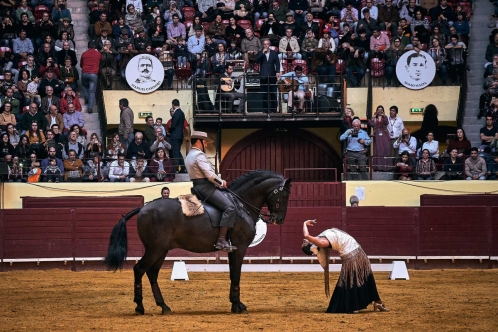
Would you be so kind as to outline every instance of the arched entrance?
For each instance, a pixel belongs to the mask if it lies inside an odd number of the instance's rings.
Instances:
[[[230,181],[251,170],[263,169],[272,170],[279,173],[291,178],[296,181],[335,181],[336,172],[330,168],[336,168],[338,179],[342,170],[341,158],[327,142],[312,133],[297,129],[299,130],[282,131],[260,130],[244,138],[233,146],[225,156],[220,166],[222,177]],[[326,170],[316,170],[318,167]]]

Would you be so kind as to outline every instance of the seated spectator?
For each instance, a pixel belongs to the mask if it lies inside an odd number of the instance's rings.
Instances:
[[[137,13],[137,14],[141,16],[144,11],[143,5],[141,0],[126,0],[127,4],[132,4],[134,6]]]
[[[345,3],[345,7],[341,10],[341,20],[340,27],[341,31],[344,31],[344,24],[348,24],[352,29],[352,30],[356,30],[357,25],[358,21],[358,10],[352,6],[351,2],[350,1],[346,1]]]
[[[439,41],[439,45],[442,47],[447,44],[446,42],[446,38],[445,34],[441,32],[440,27],[437,25],[432,27],[432,34],[429,39],[429,48],[432,48],[434,39],[436,39]]]
[[[108,33],[113,30],[111,24],[107,21],[108,15],[108,13],[104,12],[103,11],[100,15],[99,19],[94,25],[94,31],[97,41],[99,37],[101,37],[103,31],[106,30]]]
[[[26,94],[28,85],[31,81],[30,79],[29,72],[25,70],[22,70],[20,74],[20,78],[17,83],[18,92],[21,96],[22,104],[24,106],[28,106],[31,101],[27,96]],[[38,101],[38,104],[41,99],[41,97]]]
[[[146,51],[147,47],[151,47],[152,43],[151,39],[147,36],[143,27],[138,27],[140,28],[137,28],[138,37],[136,37],[134,43],[135,49],[141,53],[143,53]]]
[[[158,117],[156,120],[154,127],[155,132],[157,133],[157,129],[160,129],[161,131],[164,135],[168,134],[169,136],[169,128],[167,131],[166,129],[162,124],[162,118]],[[174,113],[174,112],[170,109],[170,114],[172,118]]]
[[[363,48],[355,47],[346,42],[342,44],[343,51],[343,55],[346,65],[346,73],[351,83],[351,87],[356,87],[360,86],[361,82],[365,73],[366,66],[362,59],[365,51]]]
[[[60,113],[63,114],[67,113],[69,104],[73,104],[76,111],[78,112],[82,112],[82,107],[78,97],[77,98],[76,94],[71,86],[67,86],[60,101],[59,106]]]
[[[114,41],[112,37],[109,36],[110,32],[107,28],[103,28],[101,32],[102,32],[100,37],[96,38],[95,42],[96,44],[96,49],[101,52],[103,49],[105,43],[109,41],[111,44],[111,46],[114,45]]]
[[[267,18],[261,27],[260,34],[264,36],[270,40],[272,46],[276,46],[278,47],[281,37],[279,36],[280,32],[280,26],[279,22],[277,22],[275,16],[274,18],[274,13],[269,13]],[[236,34],[232,40],[235,40],[240,43],[240,39],[243,34],[244,33],[239,33],[241,34]],[[227,29],[227,37],[230,37],[229,33],[232,29],[231,24]],[[235,23],[235,19],[231,17],[230,21]],[[241,29],[243,31],[241,27],[237,25],[236,27]]]
[[[173,20],[172,24],[168,25],[167,26],[167,35],[166,33],[167,38],[166,43],[174,46],[178,44],[177,39],[181,37],[181,38],[186,39],[186,29],[184,24],[179,21],[179,15],[173,15]],[[162,45],[162,42],[161,44],[158,45]]]
[[[90,27],[89,31],[90,37],[91,39],[95,39],[95,31],[94,26],[100,19],[101,13],[105,13],[106,17],[110,17],[110,13],[106,10],[104,1],[99,1],[95,9],[93,5],[90,9],[89,18]],[[117,10],[121,11],[121,7]],[[91,0],[89,4],[92,2]]]
[[[8,125],[16,126],[17,122],[14,114],[11,113],[12,108],[12,104],[8,102],[2,104],[2,113],[0,113],[0,132],[2,132],[6,131]]]
[[[310,12],[308,12],[305,17],[305,21],[301,24],[300,29],[300,36],[305,36],[307,32],[307,30],[311,29],[313,31],[314,35],[318,36],[319,32],[319,27],[318,23],[313,21],[313,14]]]
[[[26,133],[26,132],[32,128],[32,125],[33,121],[37,121],[37,128],[41,129],[42,128],[46,128],[46,121],[45,117],[42,113],[38,111],[38,107],[35,103],[31,103],[29,109],[29,111],[24,113],[22,116],[21,122],[21,126],[22,134]]]
[[[35,19],[33,13],[30,9],[27,4],[27,0],[21,0],[20,2],[20,6],[16,9],[15,14],[16,19],[16,23],[20,23],[21,22],[22,14],[26,14],[29,20],[29,22],[34,23],[35,21]]]
[[[436,69],[440,76],[442,85],[447,85],[447,74],[448,70],[445,62],[446,58],[446,53],[445,48],[442,47],[439,42],[439,39],[433,37],[431,44],[433,45],[426,51],[433,59],[436,65]]]
[[[60,95],[60,94],[63,90],[64,87],[63,82],[54,77],[54,69],[53,71],[50,67],[46,73],[46,77],[41,80],[39,88],[39,91],[42,97],[45,97],[47,89],[47,87],[51,87],[53,89],[53,93],[56,95]]]
[[[77,135],[77,142],[81,144],[82,146],[86,147],[86,134],[85,130],[78,125],[76,124],[75,124],[71,126],[69,132],[75,132]]]
[[[486,178],[487,168],[485,160],[482,157],[478,156],[478,148],[472,146],[470,154],[470,158],[465,159],[465,172],[467,180],[485,180]]]
[[[20,30],[19,35],[19,37],[13,41],[13,46],[14,62],[17,63],[22,60],[27,60],[27,56],[33,54],[34,54],[34,47],[31,40],[27,38],[27,34],[25,30]]]
[[[297,111],[299,113],[303,111],[304,107],[305,92],[309,90],[309,81],[307,76],[303,74],[303,68],[299,65],[294,68],[294,71],[289,72],[284,74],[280,76],[281,80],[285,80],[285,78],[290,78],[288,79],[294,80],[298,82],[298,88],[295,92],[291,89],[288,93],[288,100],[287,104],[288,112],[294,112],[294,97],[298,97],[297,98],[299,102],[298,104]]]
[[[288,7],[299,27],[303,22],[308,12],[308,9],[309,5],[308,1],[290,0],[288,2]]]
[[[13,91],[10,87],[9,89],[7,89],[5,97],[1,99],[1,105],[8,105],[8,110],[4,106],[3,113],[3,118],[6,122],[14,124],[18,128],[20,127],[20,123],[22,118],[22,114],[19,110],[20,100],[16,98],[15,99],[13,95]],[[11,120],[14,118],[14,121]]]
[[[67,96],[69,92],[68,91],[72,92],[77,89],[78,85],[79,78],[79,74],[78,69],[71,65],[71,60],[68,56],[65,60],[65,65],[60,70],[61,74],[60,78],[64,83],[66,85],[65,89],[66,95]],[[74,98],[77,99],[79,98]],[[81,106],[80,109],[81,111]]]
[[[486,111],[486,115],[491,115],[494,121],[494,125],[498,125],[498,98],[493,97],[491,100],[490,104]],[[482,114],[479,114],[478,118],[482,117]]]
[[[450,157],[446,158],[444,162],[443,169],[445,175],[440,179],[445,180],[462,180],[463,168],[463,159],[458,156],[458,149],[453,148],[450,153]]]
[[[394,75],[395,69],[398,61],[404,52],[405,46],[401,43],[401,39],[398,37],[394,37],[392,40],[391,46],[386,50],[385,54],[386,60],[385,65],[386,63],[386,73],[387,85],[390,86],[392,85],[392,79]]]
[[[51,126],[51,130],[53,131],[55,137],[54,138],[55,141],[62,144],[65,144],[67,140],[65,135],[62,134],[62,130],[60,128],[58,124],[54,124]]]
[[[464,53],[467,46],[462,42],[458,41],[458,36],[453,33],[450,37],[450,43],[445,46],[447,50],[450,61],[449,69],[450,75],[452,81],[455,85],[459,84],[461,78],[462,72],[465,68],[464,67],[465,60],[464,57]]]
[[[22,13],[20,22],[17,25],[16,30],[18,31],[25,30],[26,32],[26,37],[31,40],[32,44],[35,49],[35,38],[37,33],[35,29],[34,23],[30,21],[28,17],[28,13]]]
[[[449,26],[452,26],[455,19],[453,10],[452,10],[451,6],[448,6],[447,0],[440,0],[439,5],[439,6],[434,7],[431,11],[432,20],[435,21],[439,19],[446,21]]]
[[[127,13],[125,16],[125,23],[132,29],[134,33],[140,33],[139,29],[143,31],[144,27],[142,22],[141,15],[135,11],[135,6],[131,4],[127,4]]]
[[[292,36],[298,37],[300,33],[300,27],[295,21],[291,12],[286,13],[286,19],[284,23],[280,24],[280,29],[279,36],[284,37],[286,36],[286,30],[290,28],[292,32]]]
[[[330,36],[334,41],[337,47],[340,45],[339,40],[339,24],[336,20],[337,16],[330,15],[329,20],[323,25],[324,31],[325,29],[329,30]],[[344,35],[344,32],[341,33]],[[304,34],[300,35],[303,36],[303,35]]]
[[[271,7],[268,11],[268,18],[270,14],[273,14],[275,21],[279,23],[279,24],[283,24],[284,23],[286,19],[286,15],[288,11],[286,7],[282,5],[283,6],[280,5],[278,1],[273,1],[271,5]]]
[[[424,8],[419,6],[416,4],[417,0],[409,0],[408,4],[402,6],[400,11],[399,13],[400,19],[405,19],[409,25],[411,22],[415,17],[415,12],[421,10],[424,15],[422,16],[425,16],[426,12]],[[434,22],[437,19],[433,19]]]
[[[482,142],[481,143],[482,147],[487,146],[489,146],[495,137],[498,132],[498,127],[494,122],[492,115],[488,114],[487,116],[486,114],[486,119],[485,126],[480,129],[480,137]]]
[[[376,28],[378,24],[376,20],[372,17],[371,16],[368,9],[363,7],[362,12],[362,16],[363,18],[358,21],[357,28],[357,32],[359,29],[363,29],[366,31],[367,39],[368,39],[372,36],[374,28]]]
[[[41,182],[59,182],[62,180],[62,177],[65,171],[62,159],[57,158],[57,151],[56,147],[52,146],[48,148],[48,157],[41,161],[41,165],[42,171]],[[54,177],[56,173],[52,172],[52,170],[57,171],[53,166],[56,166],[60,171],[59,175],[61,175],[58,181],[53,181],[55,180],[49,181],[49,180]],[[47,166],[52,166],[49,174],[47,171]],[[53,159],[55,165],[50,165],[50,164]],[[51,174],[53,176],[47,176]]]
[[[226,28],[224,24],[222,22],[222,16],[220,15],[216,15],[216,17],[214,21],[209,25],[208,33],[213,37],[216,44],[222,43],[226,49]]]
[[[101,83],[105,89],[112,89],[112,83],[116,74],[117,66],[115,56],[117,53],[115,49],[111,47],[111,42],[107,40],[104,44],[103,48],[101,52],[100,70],[99,74]]]
[[[83,159],[85,150],[84,146],[77,142],[78,134],[74,132],[70,132],[68,136],[68,140],[64,145],[63,155],[63,159],[68,159],[70,150],[76,151],[76,155],[79,159]]]
[[[366,0],[366,7],[363,8],[361,12],[361,19],[365,18],[363,9],[368,9],[368,11],[370,15],[370,17],[376,20],[378,19],[378,10],[377,6],[374,5],[374,1],[372,0]]]
[[[69,47],[69,49],[74,51],[75,49],[75,45],[73,41],[69,40],[68,33],[69,32],[63,31],[62,31],[59,36],[59,39],[55,41],[54,50],[58,52],[62,50],[63,48],[64,43],[68,43]]]
[[[301,44],[301,49],[302,59],[306,60],[308,69],[312,67],[312,63],[311,62],[313,59],[315,55],[315,51],[318,46],[318,40],[316,39],[314,34],[312,30],[311,29],[306,32],[306,36],[303,40]]]
[[[415,157],[416,155],[417,145],[417,141],[415,137],[411,136],[409,130],[405,128],[404,128],[400,137],[399,136],[395,142],[394,141],[393,148],[398,149],[398,153],[400,156],[403,151],[407,151],[409,153],[410,157]]]
[[[33,81],[34,77],[39,77],[39,67],[35,62],[35,57],[32,55],[28,55],[26,64],[21,66],[19,71],[26,70],[29,72],[29,76]]]
[[[27,85],[24,95],[27,102],[29,100],[28,106],[30,102],[34,102],[38,105],[41,105],[41,101],[42,99],[38,91],[39,86],[40,84],[40,80],[38,76],[34,76],[29,82]],[[25,70],[23,71],[27,72],[29,76],[29,71]]]
[[[28,137],[31,149],[37,153],[37,155],[41,155],[43,148],[42,146],[44,142],[45,144],[46,138],[43,131],[43,130],[39,128],[37,120],[33,120],[30,128],[26,133]]]
[[[75,105],[72,103],[68,103],[68,107],[67,112],[63,114],[64,128],[65,126],[64,132],[66,135],[70,132],[69,129],[75,124],[82,128],[84,127],[84,121],[82,113],[75,110]]]
[[[119,16],[117,23],[112,26],[112,38],[115,40],[119,38],[119,37],[123,35],[123,29],[127,29],[127,36],[128,36],[133,39],[133,30],[125,23],[125,19],[124,16]]]
[[[196,60],[196,69],[193,75],[189,78],[188,83],[190,85],[192,84],[192,80],[195,78],[205,78],[206,74],[208,71],[210,67],[209,53],[205,51],[201,53],[203,54],[196,54],[197,59]]]
[[[461,12],[457,14],[457,19],[453,24],[452,26],[456,29],[456,32],[460,37],[464,43],[468,41],[468,37],[470,33],[470,28],[469,24],[467,20],[464,20],[464,16],[465,14]]]
[[[166,11],[165,9],[163,16],[164,20],[164,28],[168,25],[173,24],[174,18],[172,17],[176,14],[179,18],[180,19],[182,19],[182,12],[177,8],[177,4],[176,1],[170,1],[169,3],[169,7]]]
[[[28,178],[28,182],[39,182],[39,180],[41,176],[41,172],[40,163],[35,153],[31,153],[26,163],[24,163],[25,168],[25,172],[27,173]]]
[[[243,54],[244,59],[247,63],[251,63],[250,59],[251,59],[253,64],[257,53],[262,50],[262,46],[261,41],[258,37],[254,35],[252,29],[246,29],[245,32],[245,36],[246,36],[241,42],[241,50]]]
[[[54,67],[55,69],[56,62],[53,61],[54,59],[57,59],[57,55],[55,51],[56,50],[51,47],[50,43],[44,43],[42,48],[39,50],[38,55],[36,59],[39,66],[44,66],[46,71],[46,69],[46,68],[50,67]],[[42,76],[45,72],[45,71],[41,72],[40,71],[41,68],[39,68],[39,75]],[[49,36],[47,36],[47,38],[52,38]],[[49,61],[53,62],[51,63]]]
[[[119,154],[117,160],[114,161],[110,164],[109,169],[109,178],[110,182],[126,182],[130,180],[127,177],[129,173],[130,166],[128,162],[124,160],[126,156]]]
[[[92,133],[90,137],[90,140],[86,147],[86,153],[89,158],[93,158],[97,156],[102,156],[103,148],[98,136],[96,133]]]
[[[435,178],[435,174],[437,170],[434,162],[435,161],[430,158],[430,154],[429,150],[426,149],[422,150],[422,158],[417,161],[416,172],[417,176],[419,180],[434,180]]]
[[[46,63],[40,65],[39,74],[42,79],[47,78],[47,75],[48,71],[52,71],[53,75],[52,77],[53,79],[58,80],[60,76],[60,73],[59,66],[54,60],[54,58],[50,57],[48,57]]]
[[[485,93],[480,96],[479,105],[480,112],[479,113],[478,118],[481,118],[485,113],[486,108],[489,106],[491,101],[493,97],[498,97],[498,67],[493,70],[493,76],[486,78],[483,87],[486,91]]]
[[[336,49],[336,46],[335,41],[331,36],[330,32],[327,28],[323,30],[323,35],[320,39],[318,43],[318,48],[331,51],[331,52],[335,53]]]
[[[64,181],[69,182],[78,182],[82,181],[83,169],[83,163],[81,159],[82,158],[78,158],[76,151],[70,148],[68,155],[68,159],[65,159],[63,164],[65,172],[64,177]]]
[[[177,63],[177,67],[180,68],[186,68],[187,66],[187,60],[190,58],[185,39],[181,37],[179,37],[177,41],[177,44],[174,49],[174,56],[176,56]]]
[[[149,170],[150,174],[150,182],[169,182],[173,181],[174,168],[172,163],[165,151],[164,148],[157,148],[154,157],[150,161],[148,165]]]
[[[359,38],[354,39],[354,45],[365,50],[362,54],[361,60],[362,58],[364,63],[369,63],[370,55],[370,38],[367,34],[366,30],[362,28],[359,28],[357,32],[358,32]]]
[[[53,147],[56,151],[54,156],[57,158],[62,159],[62,153],[64,148],[64,144],[56,140],[55,135],[52,129],[50,129],[46,131],[46,140],[44,144],[43,142],[42,149],[43,150],[40,154],[44,156],[49,155],[49,149]]]
[[[149,153],[149,147],[147,143],[143,140],[143,134],[140,132],[136,132],[135,135],[135,140],[130,143],[129,144],[127,151],[126,159],[127,159],[131,160],[133,157],[137,158],[141,158],[148,159],[150,154]]]
[[[9,140],[15,149],[16,148],[19,142],[20,138],[19,134],[14,125],[12,124],[7,124],[5,130],[9,137]]]
[[[147,161],[142,158],[137,158],[139,159],[133,160],[131,161],[129,170],[128,179],[129,182],[150,182],[149,173],[149,171],[147,167]]]
[[[42,45],[42,44],[47,36],[51,36],[52,34],[56,34],[55,29],[55,25],[52,21],[48,12],[44,12],[42,15],[42,19],[39,21],[35,23],[35,27],[37,34],[37,36],[35,40],[35,44],[37,51]]]
[[[230,60],[229,54],[225,51],[225,47],[223,43],[219,43],[218,46],[218,51],[212,56],[211,60],[212,68],[212,72],[215,73],[220,74],[224,72],[226,66],[226,62]]]
[[[14,156],[13,155],[11,164],[9,166],[9,172],[8,181],[11,182],[21,182],[26,181],[26,176],[24,173],[24,171],[18,156]]]
[[[229,19],[229,23],[225,30],[226,40],[231,43],[233,41],[235,41],[236,45],[240,45],[241,40],[245,33],[243,28],[239,25],[237,23],[234,17],[232,15]],[[272,30],[272,34],[277,37],[279,30],[278,26],[274,26],[275,30]],[[263,27],[261,27],[261,34],[264,35],[269,35],[263,33]],[[262,25],[265,26],[266,22]]]
[[[15,151],[15,149],[12,145],[9,140],[9,135],[5,132],[4,132],[0,134],[0,161],[5,161],[5,156],[10,155],[10,156],[14,155]]]
[[[421,10],[417,10],[415,13],[415,16],[411,22],[410,27],[412,31],[412,35],[418,37],[421,42],[421,43],[428,44],[429,42],[430,28],[430,24],[427,18],[424,17]]]
[[[205,40],[204,51],[208,53],[210,58],[211,57],[217,52],[217,44],[215,41],[214,37],[210,35],[205,36]]]
[[[227,19],[231,17],[233,17],[233,13],[235,8],[235,0],[222,0],[217,3],[218,9],[218,13],[222,15],[223,19]],[[261,13],[259,11],[261,8],[260,4],[254,3],[255,15],[255,21],[257,21],[262,14],[265,19],[267,16],[265,11],[265,13]],[[267,5],[267,0],[264,1]]]
[[[66,64],[66,59],[69,57],[71,61],[70,63],[73,67],[77,65],[77,61],[76,54],[74,50],[70,49],[70,43],[69,41],[65,41],[62,45],[62,49],[60,49],[57,53],[57,63],[59,67],[64,67]]]
[[[118,56],[121,56],[121,59],[118,64],[120,73],[122,79],[126,80],[126,67],[129,62],[132,58],[138,54],[138,52],[135,48],[133,43],[127,43],[125,48],[124,48],[120,50]],[[116,59],[118,58],[117,56]]]
[[[14,24],[9,16],[4,16],[2,21],[3,35],[2,41],[3,45],[4,46],[12,48],[13,44],[13,41],[16,37],[16,28]]]
[[[403,151],[400,155],[398,160],[395,165],[395,174],[399,174],[399,176],[398,180],[407,181],[411,181],[413,177],[413,174],[412,174],[414,166],[413,161],[409,156],[409,155],[408,151]]]
[[[368,176],[366,166],[367,160],[366,149],[371,144],[371,140],[369,136],[365,131],[361,129],[361,122],[358,118],[353,121],[353,128],[344,132],[340,137],[340,141],[347,141],[346,150],[346,155],[348,171],[348,178],[355,180],[367,180]]]
[[[464,128],[458,128],[456,132],[456,134],[452,140],[449,140],[448,145],[447,151],[450,153],[452,149],[456,149],[459,151],[457,157],[462,158],[469,155],[471,149],[471,145],[469,140],[467,138],[463,129]]]
[[[374,29],[373,27],[373,34],[370,38],[370,45],[371,57],[375,57],[384,58],[384,54],[386,50],[390,47],[389,37],[386,34],[382,33],[379,27],[375,27]]]
[[[378,22],[381,30],[387,30],[391,31],[393,37],[396,33],[399,20],[399,15],[398,8],[394,5],[392,0],[385,0],[385,5],[378,8]]]
[[[61,25],[58,26],[56,34],[58,36],[60,36],[62,32],[67,32],[67,39],[74,42],[74,37],[75,37],[73,24],[71,24],[71,19],[68,17],[64,17]]]
[[[173,59],[174,61],[174,52],[170,51],[172,45],[168,44],[164,44],[162,47],[161,51],[158,53],[158,57],[161,62],[163,66],[164,73],[164,77],[167,78],[167,88],[172,90],[173,89],[172,85],[175,72],[174,64]]]
[[[420,153],[424,150],[428,150],[429,152],[429,157],[434,160],[437,161],[439,157],[439,144],[437,140],[434,140],[434,133],[432,132],[428,132],[427,137],[427,141],[423,143],[421,150],[419,154],[419,158],[422,157],[422,153]]]
[[[194,35],[195,35],[197,30],[200,29],[202,37],[203,35],[204,37],[204,29],[202,25],[201,17],[195,15],[193,23],[189,30],[188,35],[189,38]]]
[[[157,0],[150,0],[147,2],[151,2],[151,6],[150,9],[148,5],[145,7],[149,8],[147,16],[146,23],[145,23],[147,27],[154,22],[157,17],[161,17],[161,13],[160,8],[159,10],[160,5]]]
[[[60,102],[61,102],[60,98],[53,95],[54,89],[50,86],[46,86],[45,91],[46,96],[42,98],[41,101],[40,111],[44,114],[48,114],[50,110],[51,106],[55,106],[58,112],[58,110],[60,106]]]
[[[496,152],[492,155],[493,160],[491,163],[487,164],[487,180],[494,180],[498,179],[498,153]]]
[[[52,10],[52,18],[53,22],[57,25],[62,25],[64,18],[70,18],[68,19],[72,20],[71,13],[67,7],[66,2],[66,0],[57,0],[58,6]]]
[[[4,66],[0,65],[0,71],[3,71],[4,74],[8,72],[12,74],[11,80],[13,87],[17,84],[18,79],[19,75],[19,70],[15,69],[14,64],[15,60],[10,52],[5,52],[4,54],[4,58],[0,60],[1,61],[2,61]],[[8,87],[10,86],[1,86],[4,90]]]
[[[32,152],[32,150],[29,144],[29,140],[27,136],[24,134],[20,136],[20,140],[18,145],[16,146],[15,150],[14,155],[19,157],[20,162],[26,165],[30,158],[30,156]]]
[[[296,37],[293,36],[292,33],[293,32],[291,28],[287,28],[285,33],[285,37],[282,38],[279,43],[279,59],[285,59],[290,58],[299,59],[303,58],[301,57],[299,43]]]
[[[106,158],[113,159],[117,159],[118,155],[120,154],[125,155],[127,154],[127,150],[124,144],[120,142],[119,134],[117,133],[112,136],[112,140],[110,144],[108,146],[107,144]]]
[[[83,182],[107,182],[107,180],[109,169],[105,161],[103,161],[99,156],[95,156],[91,159],[87,160],[83,168]],[[100,178],[99,176],[100,173]]]
[[[250,2],[246,0],[240,0],[235,3],[235,8],[233,13],[234,17],[237,21],[242,20],[248,20],[253,21],[252,12],[251,13],[252,7]],[[218,14],[218,10],[216,10],[214,17],[216,17],[216,14]]]

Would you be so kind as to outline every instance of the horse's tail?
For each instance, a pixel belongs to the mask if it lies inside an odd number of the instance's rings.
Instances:
[[[136,208],[125,215],[122,218],[114,227],[111,234],[109,243],[108,252],[103,262],[107,265],[108,270],[112,271],[116,271],[118,268],[121,269],[125,260],[127,256],[127,234],[126,223],[129,219],[138,214],[142,207]]]

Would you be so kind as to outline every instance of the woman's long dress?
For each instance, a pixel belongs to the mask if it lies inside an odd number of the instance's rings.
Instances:
[[[393,161],[388,157],[391,157],[391,151],[389,133],[387,129],[388,119],[385,115],[380,118],[376,117],[369,120],[369,125],[374,128],[374,139],[373,162],[373,169],[376,171],[389,171],[392,169]]]

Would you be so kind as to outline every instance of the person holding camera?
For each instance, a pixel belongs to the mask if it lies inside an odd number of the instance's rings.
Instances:
[[[398,153],[400,156],[402,152],[407,151],[412,159],[416,156],[417,145],[417,141],[416,138],[411,136],[409,130],[405,128],[404,128],[402,132],[402,135],[398,137],[398,138],[393,144],[394,149],[398,149]]]
[[[371,140],[367,132],[361,129],[361,121],[358,119],[354,119],[352,125],[352,129],[345,131],[340,137],[340,141],[347,141],[346,150],[347,164],[349,168],[349,179],[358,180],[367,180],[367,171],[366,167],[367,158],[366,154],[367,148],[371,143]]]

